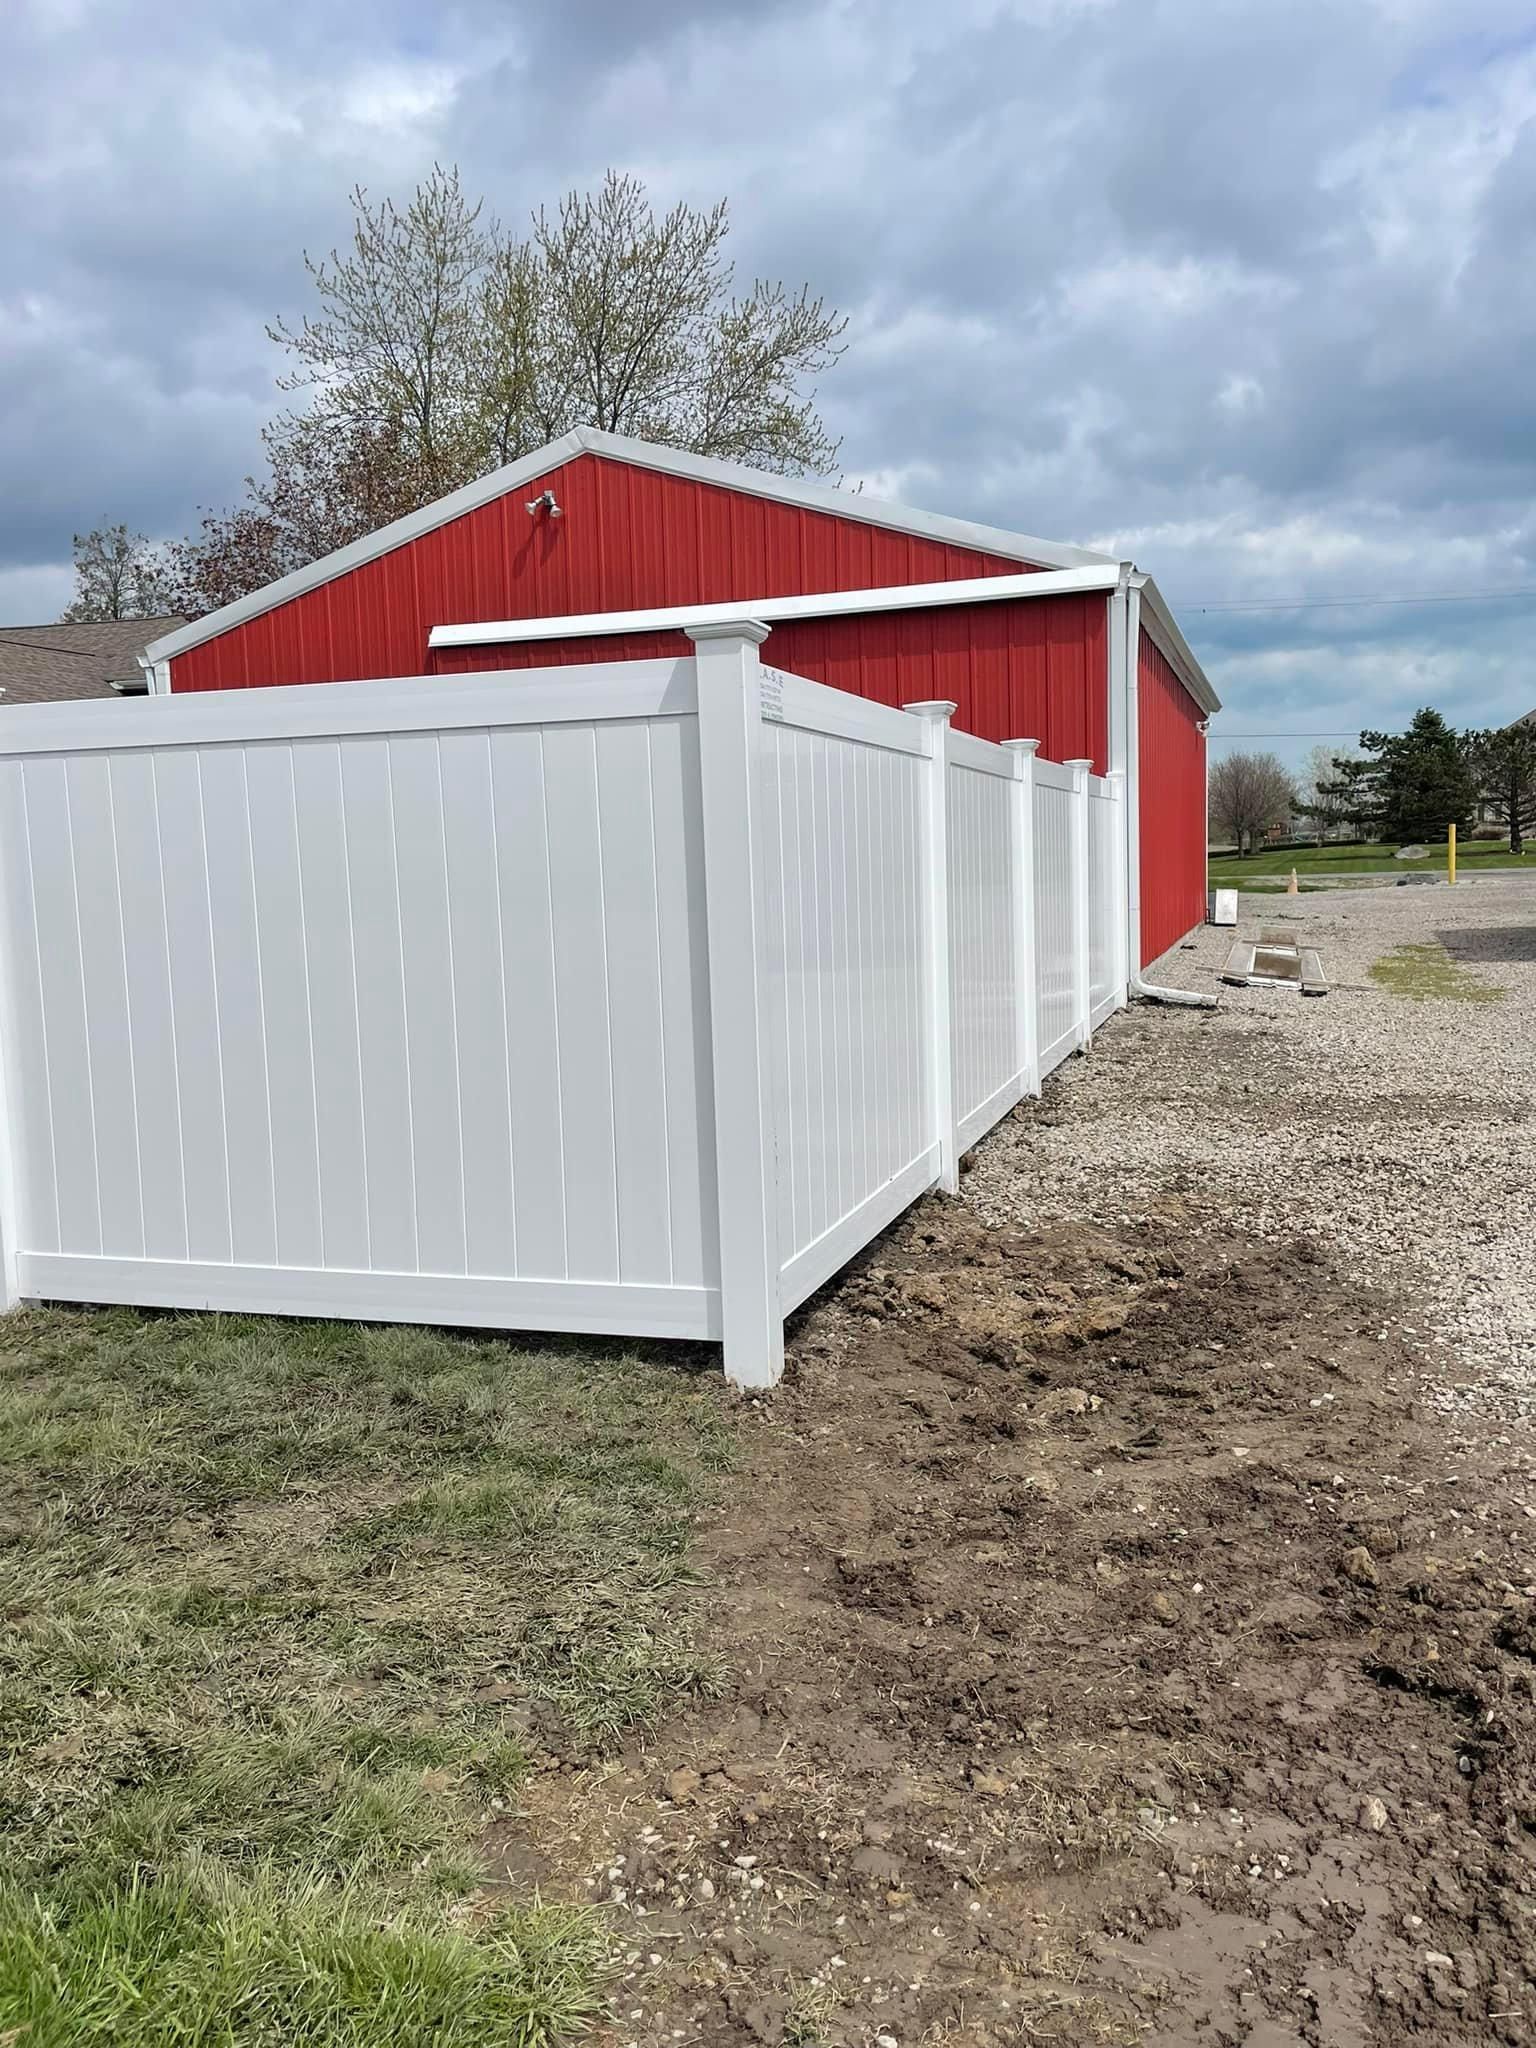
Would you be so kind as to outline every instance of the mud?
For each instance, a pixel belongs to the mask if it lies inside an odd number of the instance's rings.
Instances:
[[[628,1943],[610,2043],[995,2045],[1042,2041],[1329,2048],[1536,2041],[1536,1546],[1523,1449],[1448,1443],[1444,1418],[1417,1405],[1416,1359],[1397,1336],[1393,1303],[1340,1285],[1322,1243],[1252,1241],[1172,1201],[1134,1226],[989,1232],[965,1206],[930,1199],[796,1321],[786,1385],[745,1412],[746,1457],[697,1539],[711,1573],[726,1687],[628,1754],[578,1774],[540,1775],[520,1822],[553,1888],[607,1903]]]

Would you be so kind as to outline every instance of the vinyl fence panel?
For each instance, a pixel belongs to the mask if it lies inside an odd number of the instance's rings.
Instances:
[[[1125,999],[1125,827],[1118,783],[950,730],[948,703],[889,709],[763,666],[760,625],[700,630],[693,659],[0,711],[0,1201],[6,1296],[722,1339],[733,1378],[762,1385],[782,1369],[783,1318],[928,1187],[955,1185],[960,1155]]]

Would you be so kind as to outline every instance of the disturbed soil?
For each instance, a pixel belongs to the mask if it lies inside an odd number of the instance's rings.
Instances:
[[[607,2042],[969,2048],[1040,2041],[1328,2048],[1536,2041],[1536,1506],[1523,1439],[1450,1440],[1446,1417],[1424,1403],[1410,1310],[1337,1271],[1325,1238],[1245,1235],[1239,1223],[1167,1193],[1126,1219],[1007,1228],[967,1204],[927,1199],[796,1320],[785,1385],[743,1413],[743,1461],[698,1529],[724,1689],[601,1764],[543,1770],[494,1847],[512,1879],[607,1905],[625,1945]],[[1050,1094],[1017,1121],[1058,1114]]]

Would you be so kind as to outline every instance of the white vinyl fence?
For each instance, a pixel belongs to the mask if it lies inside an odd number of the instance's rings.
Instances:
[[[0,1203],[7,1296],[723,1340],[732,1377],[764,1385],[782,1368],[782,1318],[928,1186],[955,1186],[959,1156],[1124,999],[1124,833],[1112,783],[948,730],[948,705],[897,712],[761,666],[758,627],[699,636],[696,659],[0,710],[0,1033],[5,1105]]]

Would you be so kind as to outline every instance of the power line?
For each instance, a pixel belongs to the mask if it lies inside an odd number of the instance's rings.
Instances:
[[[1278,601],[1213,600],[1185,602],[1179,607],[1187,612],[1251,612],[1330,608],[1374,607],[1434,604],[1456,604],[1536,598],[1536,586],[1508,590],[1400,596],[1370,596]]]

